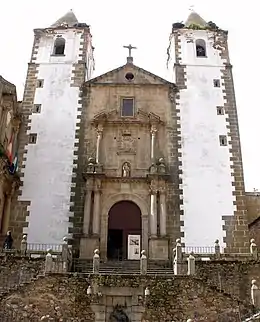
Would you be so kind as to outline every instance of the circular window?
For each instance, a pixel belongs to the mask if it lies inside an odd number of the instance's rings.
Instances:
[[[129,72],[129,73],[126,74],[125,77],[128,81],[132,81],[134,79],[134,75],[133,74]]]

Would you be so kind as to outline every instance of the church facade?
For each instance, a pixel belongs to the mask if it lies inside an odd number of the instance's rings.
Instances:
[[[91,80],[94,65],[93,50],[89,26],[78,22],[74,14],[70,12],[47,29],[35,29],[35,40],[26,83],[23,104],[25,122],[21,128],[19,166],[24,181],[14,203],[10,227],[18,238],[27,233],[28,243],[57,244],[68,235],[81,258],[92,258],[94,249],[99,249],[102,259],[139,259],[141,251],[145,250],[152,260],[169,260],[174,241],[181,238],[183,245],[194,248],[212,246],[217,239],[226,252],[248,253],[249,242],[246,202],[237,115],[231,65],[228,52],[227,33],[212,23],[207,23],[195,13],[191,14],[185,25],[179,23],[173,24],[168,51],[169,82],[134,64],[130,45],[126,64]]]

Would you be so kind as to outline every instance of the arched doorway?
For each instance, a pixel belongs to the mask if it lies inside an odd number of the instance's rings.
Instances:
[[[138,206],[134,202],[130,201],[120,201],[113,205],[110,210],[108,214],[108,228],[107,251],[107,258],[115,260],[130,259],[136,259],[140,258],[141,232],[142,228],[141,219],[141,212]]]

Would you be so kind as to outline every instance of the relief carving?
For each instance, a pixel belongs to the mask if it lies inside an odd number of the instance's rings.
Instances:
[[[130,177],[131,173],[131,168],[129,163],[127,162],[125,162],[122,167],[122,177]]]
[[[130,135],[122,135],[117,141],[117,154],[136,154],[137,146],[137,140]]]

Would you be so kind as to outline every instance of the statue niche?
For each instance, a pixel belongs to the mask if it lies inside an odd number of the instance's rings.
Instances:
[[[130,177],[131,173],[131,168],[130,163],[126,162],[124,162],[122,166],[122,177]]]
[[[130,322],[129,318],[128,317],[124,311],[120,306],[116,306],[113,311],[110,315],[109,320],[109,322]]]

